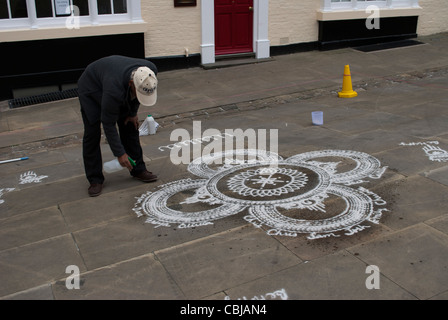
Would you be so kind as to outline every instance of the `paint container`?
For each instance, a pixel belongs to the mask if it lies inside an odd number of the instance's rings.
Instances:
[[[156,132],[156,123],[154,119],[150,114],[146,119],[146,120],[148,124],[148,132],[150,135],[154,135]]]
[[[119,162],[118,159],[115,159],[104,163],[103,168],[106,173],[111,173],[119,171],[123,169],[124,169]],[[130,158],[128,156],[129,161],[130,161],[132,166],[134,166],[136,165],[134,161]]]
[[[148,115],[146,119],[144,120],[139,129],[139,136],[150,135],[151,135],[155,134],[159,125],[154,119],[151,115]]]
[[[312,121],[313,125],[317,125],[318,126],[323,125],[323,112],[321,111],[315,111],[313,112],[312,113]]]

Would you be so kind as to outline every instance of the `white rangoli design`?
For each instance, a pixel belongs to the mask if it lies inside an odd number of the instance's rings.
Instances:
[[[228,189],[235,192],[240,195],[258,197],[262,197],[275,195],[279,195],[295,191],[306,185],[308,178],[304,173],[292,169],[278,168],[261,168],[253,170],[248,170],[230,178],[227,183]]]
[[[29,171],[20,175],[20,180],[19,184],[38,183],[39,183],[44,179],[49,177],[45,175],[38,176],[35,172],[31,171]]]
[[[385,208],[375,208],[387,204],[380,196],[362,187],[355,188],[351,185],[364,183],[366,178],[379,179],[388,167],[383,167],[376,158],[361,152],[341,150],[326,150],[303,153],[285,159],[274,153],[261,150],[241,149],[205,155],[193,161],[188,167],[188,171],[196,175],[199,179],[184,179],[167,183],[154,192],[148,192],[138,197],[133,209],[137,216],[146,216],[146,222],[156,225],[168,227],[174,224],[181,228],[197,227],[211,224],[216,220],[243,212],[247,209],[248,214],[243,218],[257,227],[266,227],[268,235],[295,236],[306,233],[309,239],[314,239],[332,236],[338,237],[342,234],[351,235],[370,227],[362,224],[367,221],[378,224]],[[183,201],[173,206],[177,209],[188,204],[204,204],[211,207],[202,211],[176,211],[168,204],[170,197],[188,194]],[[330,158],[351,162],[351,169],[344,172],[338,172],[338,167],[344,161],[329,161]],[[224,158],[223,165],[212,168],[211,164]],[[338,206],[333,206],[335,197],[342,199]]]
[[[250,299],[246,298],[246,295],[241,298],[237,298],[237,300],[279,300],[278,297],[282,300],[288,300],[288,295],[285,289],[281,289],[275,291],[271,293],[267,293],[263,295],[261,295],[255,296]],[[224,300],[231,300],[230,296],[225,296]]]
[[[431,161],[440,162],[447,162],[448,160],[448,151],[445,150],[435,145],[439,145],[439,141],[430,141],[426,142],[417,142],[405,143],[403,142],[398,145],[405,146],[411,146],[422,145],[423,147],[422,149],[426,154]]]
[[[1,199],[4,194],[8,192],[14,191],[16,189],[14,188],[0,188],[0,204],[3,204],[5,201],[2,199]]]

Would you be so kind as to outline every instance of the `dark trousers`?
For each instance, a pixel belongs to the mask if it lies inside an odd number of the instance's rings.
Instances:
[[[90,183],[103,183],[105,179],[102,170],[103,163],[100,145],[101,137],[101,122],[99,121],[93,124],[89,122],[83,110],[81,109],[82,116],[84,124],[83,149],[83,154],[84,166],[87,179]],[[133,177],[146,170],[146,166],[143,160],[143,154],[139,137],[139,132],[131,122],[124,124],[125,118],[119,119],[117,123],[121,142],[128,156],[135,161],[136,165],[130,173]]]

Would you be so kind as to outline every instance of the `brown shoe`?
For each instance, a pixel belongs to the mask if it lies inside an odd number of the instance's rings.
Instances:
[[[92,183],[88,189],[88,193],[90,197],[95,197],[100,195],[101,194],[103,185],[99,183]]]
[[[158,179],[156,175],[155,175],[151,172],[149,172],[145,170],[139,174],[133,177],[139,180],[147,183],[149,182],[153,182],[157,180]]]

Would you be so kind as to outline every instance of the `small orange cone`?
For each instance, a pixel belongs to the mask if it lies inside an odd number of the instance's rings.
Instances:
[[[338,93],[338,96],[342,98],[349,98],[356,97],[358,94],[354,91],[352,87],[352,83],[349,65],[345,65],[344,72],[343,82],[342,91]]]

